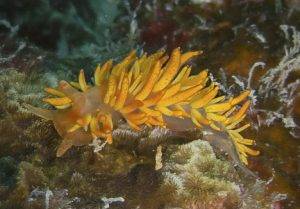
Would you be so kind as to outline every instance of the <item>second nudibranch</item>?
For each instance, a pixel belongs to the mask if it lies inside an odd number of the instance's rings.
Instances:
[[[235,97],[227,99],[219,95],[219,87],[213,82],[209,81],[207,70],[200,71],[197,75],[191,75],[191,67],[185,64],[189,59],[202,53],[198,51],[187,52],[182,54],[179,48],[175,48],[170,57],[163,51],[159,51],[151,55],[144,54],[140,57],[133,51],[119,63],[113,66],[112,59],[101,66],[97,66],[94,75],[93,85],[86,82],[84,71],[80,70],[78,82],[71,82],[61,81],[58,87],[45,89],[52,97],[43,99],[43,101],[54,106],[57,110],[46,110],[26,105],[32,112],[46,119],[52,120],[56,129],[63,139],[56,156],[61,156],[72,146],[88,144],[95,138],[103,138],[109,143],[113,143],[112,134],[114,122],[123,117],[133,129],[139,131],[143,125],[150,126],[158,126],[174,130],[186,130],[193,129],[212,130],[223,134],[233,141],[240,160],[246,164],[248,155],[258,155],[259,152],[247,147],[254,144],[254,140],[244,138],[240,132],[248,128],[250,124],[239,125],[245,117],[250,103],[247,99],[250,91],[245,91]]]

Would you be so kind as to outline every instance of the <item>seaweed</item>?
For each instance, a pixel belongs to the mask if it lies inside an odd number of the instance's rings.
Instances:
[[[297,107],[299,91],[299,50],[295,47],[299,41],[298,23],[299,15],[299,3],[295,1],[221,1],[217,0],[169,1],[122,1],[118,0],[90,1],[5,0],[0,2],[0,72],[0,208],[50,209],[65,208],[127,208],[203,208],[203,206],[217,208],[260,208],[297,208],[299,201],[297,195],[298,171],[297,156],[299,143],[288,132],[297,137],[299,130],[299,111]],[[259,180],[252,182],[239,175],[217,150],[215,156],[207,142],[193,141],[197,139],[203,139],[202,133],[191,132],[175,133],[162,128],[144,129],[140,132],[134,132],[122,121],[118,121],[112,134],[115,140],[112,147],[97,140],[82,149],[73,148],[60,160],[53,155],[60,141],[52,124],[31,115],[22,107],[24,102],[42,107],[49,108],[38,101],[44,96],[41,90],[44,85],[55,87],[61,79],[73,80],[75,72],[81,68],[90,69],[100,62],[109,58],[118,60],[132,48],[138,48],[138,55],[142,50],[152,51],[164,47],[171,51],[176,45],[184,49],[199,48],[199,44],[205,52],[204,58],[196,62],[208,66],[215,76],[221,66],[229,74],[234,74],[235,86],[231,86],[231,77],[221,74],[220,88],[229,95],[251,86],[252,105],[249,114],[258,131],[250,130],[244,134],[256,139],[261,156],[250,161],[249,167],[259,172],[261,178],[272,176],[267,182]],[[286,32],[278,32],[278,24],[287,24],[280,27]],[[280,48],[284,44],[287,50]],[[274,101],[271,107],[268,101]],[[220,81],[217,76],[213,81]],[[260,81],[259,76],[266,79]],[[188,170],[181,169],[191,166]]]
[[[26,162],[21,162],[19,166],[19,169],[17,183],[13,191],[7,194],[7,198],[2,202],[1,203],[0,208],[6,209],[11,208],[9,209],[26,208],[26,202],[27,198],[29,195],[32,188],[39,187],[39,186],[43,187],[47,184],[48,180],[46,176],[43,173],[41,169],[34,166],[30,163]]]
[[[255,125],[256,129],[264,125],[269,126],[273,124],[277,121],[281,121],[283,123],[284,127],[290,130],[290,134],[295,137],[300,137],[297,133],[299,132],[299,126],[295,121],[294,110],[296,101],[300,94],[299,93],[300,80],[296,76],[300,68],[300,33],[294,26],[281,25],[280,27],[287,41],[284,47],[284,55],[275,67],[266,70],[264,74],[260,76],[258,82],[254,82],[253,78],[255,73],[259,68],[263,70],[265,69],[265,63],[260,61],[253,64],[248,74],[248,78],[235,76],[232,76],[236,85],[237,86],[232,85],[224,89],[228,92],[233,92],[236,87],[243,89],[252,89],[250,96],[252,99],[252,103],[249,114],[256,115],[256,119],[252,121]],[[266,107],[266,102],[270,100],[271,98],[273,102],[271,107]]]
[[[130,4],[126,1],[114,0],[108,0],[100,1],[96,0],[86,1],[75,1],[71,0],[62,2],[57,1],[49,2],[48,0],[30,1],[25,2],[17,0],[1,2],[0,16],[3,18],[1,24],[10,29],[11,33],[22,40],[22,39],[29,43],[45,50],[55,52],[55,56],[68,62],[75,62],[83,65],[90,62],[89,67],[111,57],[117,58],[127,53],[130,48],[137,47],[136,40],[139,34],[136,21],[136,8],[132,8]],[[21,45],[17,52],[24,48],[25,45]]]

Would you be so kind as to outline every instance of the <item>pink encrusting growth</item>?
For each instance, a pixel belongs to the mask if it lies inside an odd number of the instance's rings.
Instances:
[[[32,112],[48,120],[52,120],[63,141],[57,150],[57,156],[61,156],[72,146],[88,144],[95,138],[102,138],[109,143],[113,143],[112,134],[114,123],[121,118],[125,119],[132,129],[139,131],[144,126],[158,126],[174,130],[186,130],[190,129],[213,130],[214,132],[225,133],[227,137],[231,139],[236,148],[240,160],[246,164],[248,155],[256,155],[260,153],[247,147],[254,144],[253,140],[245,138],[239,133],[250,126],[247,124],[242,126],[238,125],[243,121],[250,103],[247,99],[250,91],[245,91],[236,97],[227,99],[219,95],[219,87],[213,82],[209,81],[207,70],[200,71],[197,75],[190,75],[191,67],[185,64],[189,59],[202,53],[198,51],[187,52],[182,54],[179,48],[175,48],[170,57],[163,51],[159,51],[151,55],[143,54],[139,58],[133,50],[126,58],[116,65],[110,60],[95,69],[93,85],[87,83],[82,69],[79,74],[78,82],[71,82],[61,81],[57,88],[46,88],[45,91],[53,97],[43,99],[45,102],[54,106],[57,110],[46,110],[26,105]]]

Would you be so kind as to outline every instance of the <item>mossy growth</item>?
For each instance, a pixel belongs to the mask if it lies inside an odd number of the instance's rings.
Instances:
[[[94,153],[92,146],[76,147],[72,148],[61,158],[56,158],[55,154],[60,138],[50,122],[36,117],[23,108],[23,103],[28,103],[41,107],[45,106],[40,101],[43,96],[42,90],[45,85],[55,86],[58,78],[64,74],[54,73],[47,73],[43,75],[26,75],[15,70],[2,71],[0,78],[1,109],[0,130],[0,163],[6,171],[0,170],[1,177],[0,194],[0,208],[7,209],[23,208],[34,209],[45,208],[46,194],[54,194],[48,199],[49,208],[71,207],[76,208],[99,208],[103,203],[100,197],[123,197],[126,202],[118,204],[118,208],[134,208],[138,207],[150,209],[174,207],[191,208],[216,208],[216,203],[222,208],[233,208],[241,202],[239,189],[236,174],[228,162],[217,159],[212,149],[208,143],[200,140],[192,141],[196,138],[202,138],[198,133],[186,133],[183,137],[163,129],[146,129],[141,132],[134,132],[120,123],[113,134],[116,139],[114,145],[106,145],[98,153]],[[163,145],[163,168],[155,171],[155,152],[158,145]],[[29,201],[34,191],[42,192],[42,197]],[[77,198],[81,198],[79,202],[73,201]]]
[[[162,173],[163,175],[163,183],[160,192],[168,191],[169,199],[168,206],[188,208],[216,208],[219,206],[223,206],[220,208],[234,208],[238,205],[241,192],[238,185],[235,183],[237,179],[236,174],[228,162],[217,159],[211,146],[205,141],[197,140],[187,144],[168,148],[165,155],[165,162]]]
[[[39,187],[45,187],[45,185],[47,185],[48,180],[41,169],[27,162],[21,162],[19,166],[19,170],[18,174],[17,183],[14,188],[12,192],[8,193],[6,200],[1,203],[0,208],[11,209],[26,208],[27,198],[28,198],[30,193],[34,188]]]
[[[24,108],[23,104],[26,103],[38,105],[44,105],[39,102],[43,95],[42,90],[43,82],[47,82],[43,79],[40,79],[35,76],[25,75],[25,74],[12,69],[2,71],[0,77],[0,93],[1,97],[0,104],[0,112],[1,116],[0,121],[0,149],[1,157],[6,156],[11,156],[18,160],[28,157],[36,151],[42,145],[39,143],[45,143],[47,138],[50,140],[56,138],[55,132],[51,124],[44,120],[39,119],[31,114]]]

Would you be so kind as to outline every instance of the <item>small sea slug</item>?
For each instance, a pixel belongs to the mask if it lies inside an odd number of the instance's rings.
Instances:
[[[245,91],[236,97],[227,99],[219,94],[219,86],[209,80],[207,70],[200,71],[197,75],[190,75],[191,67],[185,64],[189,59],[202,53],[195,51],[181,53],[179,48],[175,48],[169,57],[163,50],[150,55],[143,54],[138,58],[134,50],[119,63],[114,66],[111,60],[96,68],[94,75],[93,82],[88,83],[85,78],[84,71],[80,70],[78,82],[72,82],[60,81],[58,88],[44,88],[51,97],[45,98],[44,102],[54,106],[56,110],[47,110],[27,105],[28,109],[33,113],[48,120],[52,120],[57,131],[63,139],[57,151],[57,156],[61,156],[72,146],[78,146],[91,143],[96,138],[101,138],[113,144],[112,132],[114,128],[114,123],[121,118],[125,119],[132,129],[139,131],[142,126],[158,126],[176,131],[195,129],[217,133],[233,141],[239,160],[247,164],[247,155],[256,155],[260,153],[247,147],[254,144],[254,140],[244,138],[240,133],[250,125],[239,125],[243,120],[250,103],[247,99],[250,91]]]

